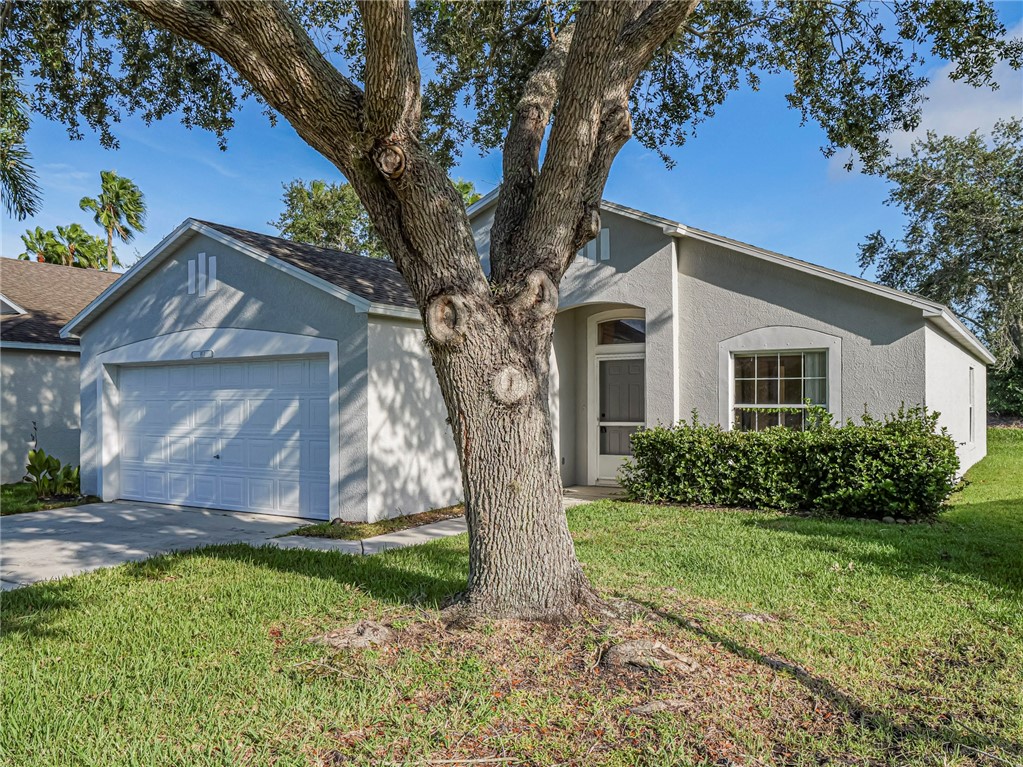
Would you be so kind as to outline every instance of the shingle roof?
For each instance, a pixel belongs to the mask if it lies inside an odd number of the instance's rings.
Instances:
[[[284,261],[369,301],[376,304],[385,304],[400,307],[415,307],[414,301],[405,281],[392,262],[310,245],[211,222],[199,222],[267,255]]]
[[[25,314],[5,315],[0,319],[0,340],[8,342],[44,343],[77,346],[79,340],[72,338],[60,338],[59,331],[66,323],[122,275],[115,273],[6,258],[0,258],[0,292],[25,310]]]

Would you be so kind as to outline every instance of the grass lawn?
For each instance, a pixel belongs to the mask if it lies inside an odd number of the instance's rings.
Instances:
[[[93,496],[84,496],[74,501],[41,501],[37,500],[31,486],[27,483],[0,484],[0,515],[10,515],[47,509],[62,508],[88,503],[101,502],[100,498]]]
[[[465,536],[372,557],[227,546],[179,554],[4,594],[0,649],[0,763],[12,765],[615,765],[999,765],[1023,763],[1023,431],[991,430],[988,458],[969,474],[972,483],[938,524],[905,526],[806,519],[763,513],[664,508],[607,501],[571,509],[570,521],[585,568],[599,588],[656,606],[663,618],[556,628],[502,624],[449,633],[436,621],[439,600],[463,586],[467,562]],[[625,637],[653,637],[698,661],[697,672],[618,676],[596,666],[602,648]],[[394,622],[400,641],[388,649],[330,654],[303,638],[366,617]],[[642,716],[633,709],[652,700],[674,700],[668,712]]]
[[[383,520],[373,523],[342,522],[336,523],[326,522],[303,526],[287,534],[346,540],[360,540],[416,527],[444,520],[462,516],[464,512],[462,505],[457,505]]]

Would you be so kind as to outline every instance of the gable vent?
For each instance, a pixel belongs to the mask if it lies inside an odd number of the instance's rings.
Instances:
[[[609,261],[611,256],[609,237],[609,231],[606,227],[600,230],[598,237],[592,240],[577,253],[578,257],[587,259],[593,261]]]

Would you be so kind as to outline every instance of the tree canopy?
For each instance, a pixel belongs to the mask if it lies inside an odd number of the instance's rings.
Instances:
[[[376,258],[389,258],[386,249],[376,233],[368,214],[351,185],[347,183],[333,183],[319,179],[306,182],[301,179],[295,179],[283,185],[284,193],[282,198],[285,208],[278,218],[268,223],[276,228],[282,236],[303,243],[350,252]],[[470,205],[480,197],[470,181],[455,180],[454,184],[464,198],[466,205]]]
[[[1017,118],[997,123],[989,140],[977,130],[962,138],[929,134],[913,144],[909,155],[892,161],[885,170],[893,185],[886,203],[899,208],[907,219],[901,236],[887,238],[878,230],[867,237],[860,250],[861,267],[876,266],[879,282],[947,305],[967,321],[995,353],[1002,368],[1023,357],[1023,120]]]
[[[45,230],[38,226],[21,236],[25,251],[18,257],[23,260],[35,260],[59,265],[108,270],[106,245],[102,239],[86,231],[80,224],[73,223],[67,226],[57,226],[56,231]],[[114,254],[113,264],[119,266],[120,262]]]

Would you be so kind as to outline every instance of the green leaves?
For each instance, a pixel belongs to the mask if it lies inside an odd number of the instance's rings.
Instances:
[[[907,220],[901,237],[888,239],[880,231],[869,235],[860,247],[860,263],[863,269],[876,264],[878,281],[948,305],[977,331],[999,359],[999,367],[1004,368],[1023,355],[1023,143],[1023,120],[1018,118],[997,123],[988,142],[977,130],[964,138],[930,134],[913,145],[910,156],[893,160],[884,170],[894,185],[885,204],[900,208]]]
[[[26,250],[18,256],[22,260],[34,260],[66,266],[100,269],[106,269],[106,245],[102,239],[86,231],[80,224],[73,223],[65,227],[58,225],[55,232],[37,227],[33,230],[27,230],[21,238]],[[114,265],[121,265],[115,255],[113,261]]]
[[[37,499],[45,498],[57,495],[78,495],[80,490],[80,470],[78,466],[62,465],[60,460],[41,449],[29,450],[25,479],[32,487]]]
[[[902,409],[880,421],[865,415],[862,424],[831,425],[829,418],[812,417],[807,431],[795,431],[779,427],[757,432],[726,431],[697,422],[641,430],[632,436],[633,457],[620,476],[630,498],[652,502],[808,511],[858,517],[895,515],[911,519],[933,518],[954,489],[959,465],[953,440],[937,426],[937,415],[922,408]]]
[[[306,182],[300,178],[283,185],[285,209],[277,219],[268,223],[288,239],[321,247],[336,249],[375,258],[390,258],[377,234],[366,211],[351,185],[347,183],[334,184],[321,179]],[[453,182],[468,206],[480,197],[471,182],[459,180]]]

